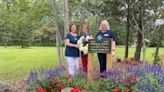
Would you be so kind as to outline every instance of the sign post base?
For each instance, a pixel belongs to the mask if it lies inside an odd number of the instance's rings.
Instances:
[[[107,53],[107,55],[106,59],[107,57],[106,61],[107,59],[106,64],[106,69],[107,71],[111,69],[112,69],[112,54],[111,53]]]
[[[88,66],[88,71],[87,76],[88,82],[92,82],[93,80],[92,76],[93,72],[93,59],[94,53],[88,53],[88,63],[87,68]]]

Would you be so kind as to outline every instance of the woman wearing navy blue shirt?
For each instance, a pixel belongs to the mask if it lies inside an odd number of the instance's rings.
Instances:
[[[112,46],[112,56],[116,55],[115,54],[115,38],[114,34],[110,29],[108,21],[104,20],[103,20],[100,25],[100,31],[96,34],[96,38],[99,36],[103,38],[112,38],[113,39]],[[104,77],[103,74],[104,71],[106,71],[106,54],[102,53],[98,53],[98,57],[100,65],[100,69],[101,77]]]
[[[66,36],[65,40],[66,46],[65,54],[68,67],[68,73],[70,76],[74,74],[76,74],[74,73],[78,70],[79,66],[79,59],[80,55],[79,50],[77,43],[78,39],[79,41],[80,36],[77,35],[77,26],[74,24],[70,26],[70,31]]]

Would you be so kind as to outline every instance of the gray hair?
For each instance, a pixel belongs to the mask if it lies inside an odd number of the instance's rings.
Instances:
[[[110,28],[109,24],[107,20],[102,20],[104,21],[101,21],[100,25],[99,30],[103,30],[102,29],[101,25],[104,24],[108,25],[107,26],[107,29],[110,30]]]

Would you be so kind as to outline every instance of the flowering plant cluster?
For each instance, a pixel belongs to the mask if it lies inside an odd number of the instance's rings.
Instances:
[[[82,90],[83,89],[84,90],[96,92],[105,92],[103,91],[112,92],[164,92],[164,67],[162,66],[155,65],[149,64],[143,64],[133,65],[133,66],[129,64],[124,64],[122,65],[126,67],[123,69],[117,65],[120,63],[115,63],[115,68],[111,69],[111,70],[104,73],[105,78],[101,78],[99,73],[97,70],[99,69],[95,69],[94,68],[95,72],[93,75],[95,80],[91,83],[87,83],[87,79],[85,74],[84,72],[83,74],[81,69],[76,75],[72,76],[71,80],[68,80],[68,78],[66,74],[66,70],[64,68],[60,67],[59,67],[52,69],[44,70],[46,69],[41,69],[40,72],[33,71],[31,72],[27,82],[29,86],[28,91],[35,90],[38,92],[60,92],[63,88],[67,87],[71,87],[74,88],[70,91],[73,92],[78,92]]]
[[[79,40],[78,41],[79,46],[79,50],[84,53],[84,55],[88,54],[88,44],[87,44],[89,39],[91,39],[91,38],[88,34],[85,38],[85,36],[81,36]]]
[[[34,88],[36,92],[60,92],[64,87],[65,89],[65,87],[62,82],[61,80],[60,82],[59,78],[58,80],[56,76],[60,75],[61,72],[64,72],[64,68],[62,67],[57,67],[55,68],[46,70],[42,68],[41,68],[39,72],[35,71],[31,71],[28,79],[27,84],[32,86],[31,89],[29,87],[28,91],[34,90]]]
[[[137,80],[137,77],[135,75],[131,77],[129,77],[123,80],[124,83],[127,88],[131,89],[131,85],[135,84]]]
[[[46,84],[42,84],[44,83],[44,81],[39,83],[41,83],[40,86],[42,87],[37,87],[34,89],[38,92],[61,92],[62,89],[65,88],[65,87],[62,82],[58,81],[54,76],[52,76],[49,82],[45,82]]]

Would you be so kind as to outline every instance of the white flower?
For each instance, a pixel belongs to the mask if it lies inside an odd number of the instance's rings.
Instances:
[[[89,39],[91,39],[89,35],[87,35],[86,39],[84,36],[80,37],[80,39],[78,41],[79,46],[79,50],[84,53],[84,55],[88,54],[88,44],[84,46],[83,44],[83,40],[86,40],[88,42]]]

